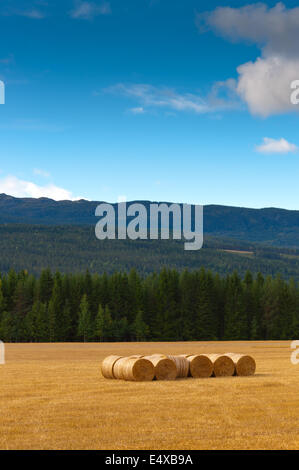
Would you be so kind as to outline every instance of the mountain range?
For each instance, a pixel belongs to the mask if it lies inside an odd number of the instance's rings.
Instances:
[[[215,205],[205,205],[204,210],[204,234],[216,237],[225,237],[240,240],[262,243],[270,246],[299,248],[299,211],[274,208],[255,209]],[[95,215],[95,209],[103,201],[88,201],[83,199],[76,201],[56,201],[46,198],[17,198],[0,193],[0,224],[11,224],[57,225],[95,226],[98,219]],[[151,201],[130,201],[127,205],[138,202],[143,204],[148,209]]]

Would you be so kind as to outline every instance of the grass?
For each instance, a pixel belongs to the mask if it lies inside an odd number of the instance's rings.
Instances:
[[[292,365],[290,361],[290,342],[268,342],[188,343],[41,344],[10,344],[6,346],[6,365],[0,365],[0,449],[149,449],[153,450],[196,449],[299,449],[299,435],[298,418],[299,414],[298,383],[299,366]],[[162,352],[172,354],[205,352],[242,352],[252,354],[257,362],[256,376],[200,379],[183,379],[171,382],[135,383],[104,379],[100,373],[100,363],[105,356],[113,353],[123,355]]]
[[[226,249],[222,249],[224,250],[220,250],[222,251],[233,254],[235,254],[247,256],[253,256],[254,254],[254,252],[252,251],[236,250]]]

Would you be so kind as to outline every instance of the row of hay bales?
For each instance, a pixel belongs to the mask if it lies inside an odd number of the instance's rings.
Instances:
[[[106,378],[133,381],[172,380],[179,378],[185,378],[189,376],[196,378],[220,377],[237,375],[240,376],[247,376],[255,374],[256,365],[255,361],[251,356],[233,353],[228,353],[224,354],[208,354],[186,355],[170,355],[156,354],[149,356],[136,355],[127,357],[112,355],[105,358],[101,365],[102,375]]]

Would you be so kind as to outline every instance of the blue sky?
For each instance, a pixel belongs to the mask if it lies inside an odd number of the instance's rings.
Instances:
[[[3,0],[0,5],[0,78],[6,85],[5,105],[0,105],[0,191],[17,196],[48,196],[57,199],[81,198],[110,201],[140,199],[206,204],[219,204],[250,207],[278,207],[298,209],[299,139],[298,107],[290,103],[290,82],[299,78],[299,53],[294,46],[299,40],[299,9],[294,1],[261,3],[184,0],[36,1]]]

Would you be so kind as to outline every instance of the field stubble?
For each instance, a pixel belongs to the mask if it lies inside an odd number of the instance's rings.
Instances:
[[[148,449],[152,450],[199,449],[299,449],[299,401],[298,397],[299,367],[290,363],[290,342],[271,342],[118,343],[56,344],[10,344],[6,346],[6,364],[0,367],[0,449]],[[158,381],[138,383],[104,379],[100,372],[100,362],[109,354],[125,355],[159,353],[171,354],[190,354],[214,352],[236,352],[250,354],[256,359],[257,367],[256,374],[251,377],[233,377],[198,379],[191,378],[172,381]]]

